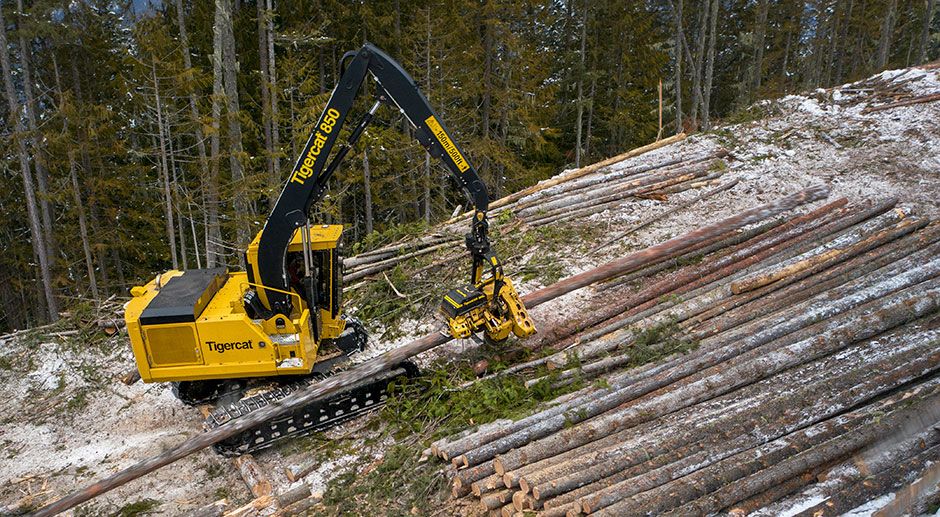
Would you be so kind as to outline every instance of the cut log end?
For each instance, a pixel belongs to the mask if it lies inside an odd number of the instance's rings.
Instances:
[[[530,488],[531,488],[525,478],[520,478],[519,483],[520,488],[522,492],[522,493],[526,494],[530,493]]]
[[[298,481],[298,480],[290,466],[285,468],[285,473],[287,477],[291,483],[294,483]]]
[[[494,468],[497,474],[501,476],[505,476],[506,472],[503,466],[500,458],[497,458],[493,460],[494,464]],[[510,486],[509,482],[506,486]],[[504,480],[505,482],[505,477]]]

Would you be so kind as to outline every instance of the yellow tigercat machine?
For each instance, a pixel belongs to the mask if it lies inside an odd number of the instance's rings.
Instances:
[[[511,333],[523,338],[536,331],[510,280],[504,277],[500,261],[490,247],[487,235],[487,189],[410,76],[391,58],[370,44],[343,56],[340,79],[262,230],[245,251],[246,272],[232,272],[222,268],[167,272],[132,290],[133,298],[126,306],[125,317],[138,369],[145,382],[172,382],[176,394],[187,404],[217,403],[206,422],[208,428],[216,427],[273,402],[347,364],[349,355],[365,348],[368,335],[356,319],[342,315],[342,225],[312,225],[308,218],[311,206],[323,198],[329,178],[360,136],[381,103],[398,108],[415,128],[415,136],[431,155],[441,160],[476,208],[465,241],[472,260],[471,284],[449,291],[440,305],[445,334],[462,339],[481,331],[488,340],[503,340]],[[260,425],[215,445],[217,451],[226,455],[237,455],[269,446],[274,440],[329,427],[372,408],[383,402],[388,381],[400,375],[416,376],[416,366],[407,362],[345,388],[339,394]],[[327,160],[361,86],[369,73],[375,79],[377,100],[350,133],[348,141]]]

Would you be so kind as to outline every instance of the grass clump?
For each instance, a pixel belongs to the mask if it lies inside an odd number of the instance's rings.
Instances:
[[[111,514],[111,517],[132,517],[148,513],[161,504],[161,502],[150,498],[147,498],[123,505],[117,512]]]

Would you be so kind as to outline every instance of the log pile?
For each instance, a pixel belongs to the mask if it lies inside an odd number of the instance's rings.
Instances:
[[[864,102],[870,105],[862,110],[863,114],[916,104],[936,101],[940,100],[940,94],[919,94],[911,90],[910,86],[924,78],[926,74],[934,73],[929,66],[909,68],[898,74],[888,77],[881,74],[850,84],[830,89],[834,93],[833,103],[843,106],[851,106]]]
[[[780,514],[811,496],[815,501],[800,515],[837,515],[909,483],[903,506],[923,508],[940,498],[933,478],[912,484],[930,464],[940,458],[940,249],[940,228],[896,205],[896,201],[850,204],[843,198],[798,218],[716,236],[674,254],[701,253],[699,262],[653,278],[639,291],[609,283],[595,295],[599,310],[541,333],[539,346],[555,346],[560,352],[507,370],[530,381],[577,388],[521,420],[490,425],[471,434],[435,442],[430,451],[455,467],[453,495],[477,499],[482,510],[509,517],[532,511],[541,516],[590,515],[698,515],[718,512]],[[670,339],[650,340],[651,331],[664,332],[672,332]],[[658,362],[642,362],[652,353]]]
[[[542,188],[522,197],[500,209],[509,212],[519,221],[530,228],[553,223],[560,223],[582,218],[614,208],[631,199],[650,199],[665,200],[669,196],[686,190],[719,184],[719,179],[727,170],[725,159],[729,156],[727,152],[719,150],[715,152],[669,158],[661,158],[657,161],[610,170],[606,173],[596,172],[556,184],[548,183]]]
[[[491,225],[498,211],[500,220],[509,214],[508,222],[503,230],[507,232],[553,224],[560,224],[616,208],[624,203],[640,199],[666,200],[686,190],[716,187],[663,213],[658,213],[630,228],[626,233],[631,233],[720,192],[732,188],[737,181],[721,183],[721,178],[728,170],[729,154],[723,150],[707,153],[661,157],[624,166],[621,162],[683,140],[686,135],[680,134],[576,170],[571,171],[509,196],[490,203]],[[401,264],[413,263],[415,259],[432,256],[432,263],[412,273],[417,274],[464,257],[463,235],[468,229],[467,213],[444,223],[431,232],[414,239],[405,239],[344,259],[346,291],[361,287],[363,280],[383,280],[382,274]]]
[[[50,503],[35,512],[36,517],[55,515],[227,438],[254,427],[263,422],[327,397],[343,387],[371,378],[414,356],[447,342],[450,338],[439,332],[434,332],[328,377],[230,423],[210,430],[158,455],[149,458],[115,473],[108,477]],[[591,284],[642,269],[645,265],[658,262],[735,232],[751,224],[770,219],[805,204],[824,199],[828,196],[828,188],[817,185],[754,208],[644,250],[632,253],[586,272],[573,276],[524,296],[521,301],[530,308]],[[270,495],[256,499],[257,504],[270,506],[270,501],[262,500]],[[475,479],[491,475],[491,471]]]

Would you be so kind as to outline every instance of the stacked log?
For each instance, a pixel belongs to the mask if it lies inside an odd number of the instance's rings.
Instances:
[[[861,111],[863,114],[921,103],[940,101],[940,94],[916,94],[909,86],[924,78],[931,68],[923,67],[912,67],[898,74],[887,77],[881,74],[853,83],[830,89],[830,91],[839,92],[839,97],[833,101],[838,105],[847,106],[867,102],[868,106]]]
[[[521,420],[501,423],[439,444],[434,453],[457,467],[454,496],[478,498],[487,511],[509,516],[527,510],[546,516],[593,514],[605,515],[745,513],[768,508],[768,516],[796,504],[797,493],[819,479],[816,497],[823,496],[806,515],[837,515],[909,482],[907,507],[922,507],[933,478],[914,481],[940,454],[940,351],[940,227],[897,207],[895,201],[852,204],[839,200],[787,223],[763,226],[738,241],[719,234],[706,244],[703,261],[652,280],[637,293],[609,283],[596,291],[601,310],[546,333],[539,343],[565,350],[507,371],[527,377],[529,386],[540,381],[533,367],[547,364],[564,371],[546,377],[557,385],[604,379],[560,398]],[[698,346],[689,352],[665,353],[658,363],[636,364],[631,355],[641,330],[675,325],[677,338]],[[870,457],[869,470],[858,461]]]
[[[730,155],[724,150],[690,155],[675,154],[627,166],[620,162],[680,141],[686,137],[680,134],[576,170],[565,173],[525,190],[490,203],[490,213],[510,214],[512,222],[504,231],[515,231],[552,224],[560,224],[618,207],[629,200],[643,198],[665,200],[683,191],[718,185],[727,170],[726,160]],[[433,256],[432,263],[412,273],[420,274],[434,267],[452,263],[463,242],[463,235],[468,229],[467,213],[444,223],[432,232],[412,239],[406,239],[344,259],[346,290],[353,290],[364,284],[358,280],[381,279],[381,274],[401,264],[410,264],[418,257]],[[730,181],[715,189],[638,223],[631,232],[663,219],[711,196],[734,187],[738,181]]]

